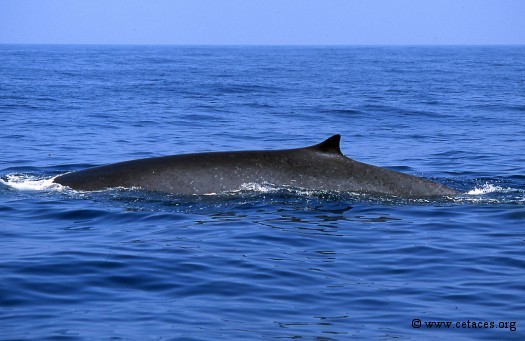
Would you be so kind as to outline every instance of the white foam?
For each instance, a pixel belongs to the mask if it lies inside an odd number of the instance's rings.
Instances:
[[[262,183],[263,184],[257,183],[243,183],[238,191],[251,191],[263,193],[275,192],[279,189],[275,186],[270,184]]]
[[[41,178],[34,176],[30,175],[18,174],[9,174],[4,177],[0,179],[0,183],[17,190],[28,191],[42,191],[51,190],[60,191],[65,188],[61,185],[53,182],[56,177],[48,178]]]
[[[499,186],[498,186],[491,184],[485,184],[480,187],[477,187],[471,190],[466,193],[468,195],[483,195],[491,193],[506,193],[513,190],[510,188],[506,188]]]
[[[257,183],[243,183],[238,190],[231,191],[231,193],[246,192],[252,192],[265,194],[278,193],[287,193],[295,195],[304,195],[309,196],[322,193],[327,193],[326,191],[318,190],[312,190],[296,187],[286,185],[282,185],[278,186],[267,182]]]

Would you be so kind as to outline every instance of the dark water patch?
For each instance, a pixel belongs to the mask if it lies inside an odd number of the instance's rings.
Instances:
[[[355,109],[324,109],[320,110],[321,113],[325,113],[331,115],[331,114],[336,115],[349,116],[351,117],[364,115],[365,113],[359,110]]]
[[[179,116],[181,119],[190,121],[195,122],[200,122],[204,121],[204,122],[208,121],[212,122],[221,121],[223,118],[219,116],[215,115],[203,114],[188,114],[184,115]]]
[[[517,111],[520,112],[525,112],[525,105],[509,105],[504,108],[504,109]]]
[[[215,85],[210,87],[210,90],[214,93],[222,95],[235,94],[246,94],[255,93],[259,94],[264,93],[275,93],[279,91],[279,88],[259,85],[253,84],[230,84],[226,85]]]

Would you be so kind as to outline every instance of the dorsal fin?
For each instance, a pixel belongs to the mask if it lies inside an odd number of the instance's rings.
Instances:
[[[337,134],[332,136],[324,141],[318,144],[309,147],[309,149],[313,149],[321,152],[328,153],[338,154],[342,154],[342,153],[340,149],[340,143],[341,135]]]

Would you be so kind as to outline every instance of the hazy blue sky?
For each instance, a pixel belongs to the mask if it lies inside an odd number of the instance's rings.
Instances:
[[[73,0],[0,0],[0,43],[61,43],[134,44],[345,44],[525,44],[525,0],[294,0]]]

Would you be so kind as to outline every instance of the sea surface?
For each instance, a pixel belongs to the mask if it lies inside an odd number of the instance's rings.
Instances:
[[[525,339],[525,46],[436,47],[244,47],[0,45],[0,340],[305,340],[390,339],[417,340]],[[459,197],[422,200],[286,189],[261,184],[230,193],[184,197],[124,188],[93,192],[76,191],[51,183],[58,174],[124,160],[192,152],[294,148],[316,144],[336,133],[342,134],[342,152],[356,160],[439,181],[463,192]]]

